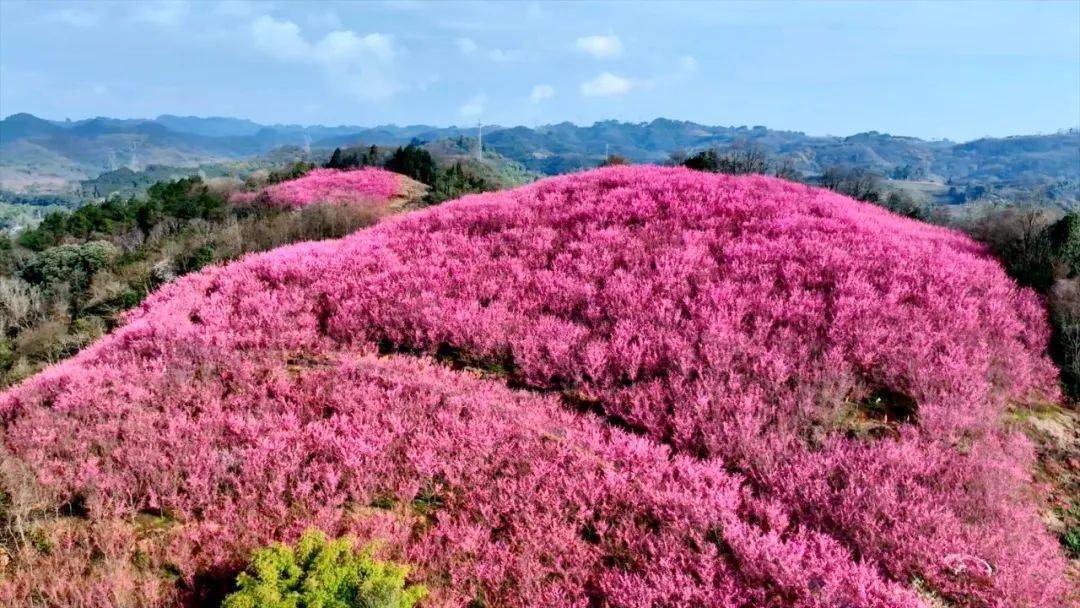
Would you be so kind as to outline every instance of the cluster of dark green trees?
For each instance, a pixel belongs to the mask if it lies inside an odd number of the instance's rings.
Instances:
[[[694,170],[735,175],[752,174],[769,174],[773,172],[773,163],[770,162],[765,153],[758,148],[740,146],[727,151],[723,151],[713,148],[698,153],[685,159],[681,164]]]
[[[372,145],[366,149],[362,147],[342,150],[341,148],[336,148],[332,154],[330,160],[323,166],[327,168],[340,169],[351,169],[370,166],[382,166],[386,161],[383,153],[376,145]]]
[[[427,185],[432,186],[438,178],[439,170],[433,157],[428,151],[412,142],[406,146],[397,148],[385,163],[385,169],[405,175]]]
[[[388,153],[376,146],[346,149],[336,148],[325,168],[348,169],[370,166],[379,166],[407,176],[430,187],[423,201],[427,204],[435,204],[460,197],[466,194],[498,190],[504,187],[486,166],[478,163],[458,161],[442,166],[438,164],[432,154],[416,141],[405,146],[401,146]]]
[[[266,184],[274,184],[299,178],[305,175],[315,167],[313,163],[301,160],[292,163],[283,168],[274,170],[269,173],[266,180]]]
[[[111,234],[128,227],[138,228],[144,235],[167,218],[182,220],[202,219],[207,220],[220,220],[225,216],[227,204],[223,196],[211,193],[198,175],[169,182],[159,182],[151,186],[144,198],[110,199],[102,203],[85,205],[69,213],[61,212],[48,214],[36,228],[23,231],[18,238],[18,244],[32,251],[40,251],[57,245],[66,237],[85,240],[96,234]]]

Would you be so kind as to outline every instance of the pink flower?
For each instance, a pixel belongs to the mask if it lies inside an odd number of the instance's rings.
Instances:
[[[314,169],[304,176],[267,187],[263,192],[264,198],[270,205],[284,207],[302,207],[307,205],[324,203],[345,204],[384,202],[399,194],[401,189],[400,176],[386,170],[368,167],[356,170],[342,171],[331,169]]]
[[[92,518],[124,517],[156,503],[182,520],[187,551],[175,561],[187,577],[238,563],[252,546],[292,538],[309,525],[383,540],[387,551],[414,564],[435,605],[460,605],[480,596],[499,606],[925,606],[910,582],[916,579],[956,607],[1056,607],[1065,603],[1064,560],[1031,501],[1029,441],[1001,426],[1005,407],[1035,394],[1055,398],[1055,370],[1046,357],[1048,327],[1035,294],[1018,288],[984,249],[959,233],[909,220],[829,192],[765,177],[733,177],[641,166],[611,168],[550,179],[517,190],[474,196],[389,220],[340,240],[291,246],[185,277],[156,292],[122,327],[79,355],[0,395],[5,444],[62,494],[85,494]]]

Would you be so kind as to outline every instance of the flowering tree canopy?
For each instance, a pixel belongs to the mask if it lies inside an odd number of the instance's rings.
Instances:
[[[956,232],[908,220],[833,193],[764,176],[735,177],[653,167],[614,167],[542,181],[516,190],[474,196],[389,220],[338,241],[298,244],[183,278],[153,294],[118,330],[79,355],[0,395],[3,442],[60,495],[82,497],[92,518],[167,511],[182,523],[175,562],[185,578],[235,564],[255,546],[295,538],[308,526],[382,542],[392,557],[412,564],[433,605],[459,605],[478,598],[497,606],[917,607],[941,600],[963,607],[1057,607],[1065,600],[1064,558],[1038,518],[1030,481],[1031,445],[1002,424],[1006,408],[1034,397],[1055,398],[1055,370],[1044,355],[1049,334],[1038,299],[1010,281],[983,248]]]
[[[401,193],[401,176],[392,172],[372,167],[366,167],[361,169],[345,171],[330,169],[313,169],[304,176],[269,186],[263,190],[261,200],[272,206],[294,208],[323,203],[347,204],[384,202]]]

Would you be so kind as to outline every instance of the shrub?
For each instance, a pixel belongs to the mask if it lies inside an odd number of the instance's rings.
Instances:
[[[265,183],[271,185],[299,179],[304,177],[316,167],[313,164],[305,161],[297,161],[283,169],[275,170],[268,173],[265,178]]]
[[[1007,272],[1022,285],[1030,287],[1044,293],[1050,288],[1054,280],[1053,250],[1046,234],[1049,221],[1046,210],[1032,207],[1008,207],[999,209],[989,209],[967,225],[966,230],[976,239],[988,245],[996,257],[1000,259]]]
[[[6,335],[0,334],[0,380],[2,380],[12,366],[13,367],[16,361],[16,357],[14,344],[8,339]]]
[[[56,294],[61,287],[69,296],[69,310],[75,315],[84,303],[87,290],[95,274],[107,266],[118,254],[116,247],[102,240],[81,244],[60,245],[34,254],[21,269],[20,274],[23,279],[33,285],[40,285],[46,293]]]
[[[181,261],[179,265],[179,269],[181,273],[193,272],[198,270],[211,263],[215,260],[215,253],[214,246],[209,243],[204,243],[187,255]]]
[[[690,169],[699,171],[716,172],[719,162],[719,153],[714,149],[709,149],[679,161],[681,165]]]
[[[498,185],[481,175],[477,167],[458,162],[444,169],[437,170],[434,180],[424,199],[427,204],[436,204],[470,194],[498,190]]]
[[[376,223],[382,213],[379,209],[375,209],[344,205],[325,205],[304,208],[294,217],[281,219],[287,222],[292,221],[292,225],[286,230],[284,239],[279,241],[273,246],[295,242],[339,238]],[[273,248],[268,246],[263,249]]]
[[[1053,330],[1051,344],[1051,351],[1061,370],[1061,381],[1066,394],[1075,399],[1080,398],[1080,278],[1058,279],[1047,298]]]
[[[1080,512],[1071,515],[1072,520],[1067,528],[1062,535],[1062,542],[1071,557],[1075,559],[1080,559]],[[1080,511],[1080,507],[1073,506],[1072,511]]]
[[[40,251],[46,248],[57,244],[57,237],[55,233],[44,229],[40,226],[39,227],[26,230],[20,233],[17,239],[18,244],[27,249],[34,251]]]
[[[31,325],[43,316],[44,310],[44,300],[39,289],[18,278],[0,276],[0,321],[0,337],[7,335],[9,331],[13,332],[20,327]]]
[[[236,225],[236,239],[241,252],[263,251],[286,244],[305,241],[339,238],[360,229],[374,224],[387,212],[382,205],[351,204],[306,205],[297,210],[277,212],[273,209],[240,218]]]
[[[923,219],[927,218],[927,210],[924,205],[917,203],[908,193],[893,191],[888,194],[884,202],[884,207],[896,214],[915,219]]]
[[[98,606],[144,608],[151,606],[175,606],[179,601],[175,581],[161,576],[162,555],[168,547],[167,530],[157,529],[148,537],[141,535],[138,521],[92,521],[83,517],[78,503],[69,502],[42,487],[33,471],[22,462],[0,449],[0,572],[0,604],[7,606],[34,607],[39,606]],[[9,576],[13,571],[21,574],[16,580]]]
[[[354,551],[351,538],[341,538],[329,542],[321,531],[310,530],[301,537],[295,548],[280,544],[254,552],[249,570],[238,577],[239,590],[225,598],[222,608],[412,608],[427,592],[422,586],[406,586],[407,567],[374,559],[369,549],[361,552]]]
[[[776,163],[773,172],[776,177],[790,181],[801,181],[801,174],[796,168],[794,162],[790,159],[784,158]]]
[[[169,216],[184,220],[189,219],[221,219],[225,210],[225,198],[212,192],[197,175],[169,182],[158,182],[151,186],[147,193],[147,207],[139,209],[144,216],[152,214],[154,207],[160,208],[161,212]]]
[[[0,275],[8,275],[12,274],[20,263],[19,255],[10,236],[0,232]]]
[[[1045,236],[1052,254],[1057,262],[1063,266],[1063,272],[1070,277],[1080,276],[1080,213],[1071,212],[1052,224],[1046,229]]]
[[[623,155],[615,154],[609,154],[601,164],[601,166],[618,166],[631,164],[630,160]]]

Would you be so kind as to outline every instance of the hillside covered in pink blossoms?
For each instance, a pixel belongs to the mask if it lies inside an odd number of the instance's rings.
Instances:
[[[385,203],[402,192],[402,176],[387,170],[371,167],[346,171],[332,169],[314,169],[301,177],[268,186],[259,192],[236,193],[234,202],[255,202],[283,208],[300,208],[315,204],[358,204],[377,205]]]
[[[308,526],[380,543],[380,554],[412,565],[411,578],[430,589],[425,606],[1058,608],[1070,602],[1061,549],[1039,521],[1030,442],[1004,424],[1006,409],[1056,396],[1056,371],[1046,356],[1048,326],[1035,294],[1017,287],[983,248],[956,232],[919,223],[823,190],[765,177],[735,177],[653,167],[615,167],[541,181],[516,190],[474,196],[391,219],[340,240],[290,246],[185,277],[155,293],[112,335],[0,396],[3,448],[27,464],[45,491],[99,524],[87,539],[60,535],[56,546],[90,547],[105,560],[131,558],[133,538],[114,523],[150,515],[168,521],[157,545],[180,583],[164,592],[143,578],[80,578],[81,568],[55,549],[41,567],[0,577],[0,603],[20,602],[31,595],[101,607],[134,597],[145,605],[200,604],[200,585],[234,576],[253,547],[296,538]],[[362,173],[379,193],[391,191],[381,172],[318,173],[281,187],[281,200],[312,202],[334,189],[323,182]]]

